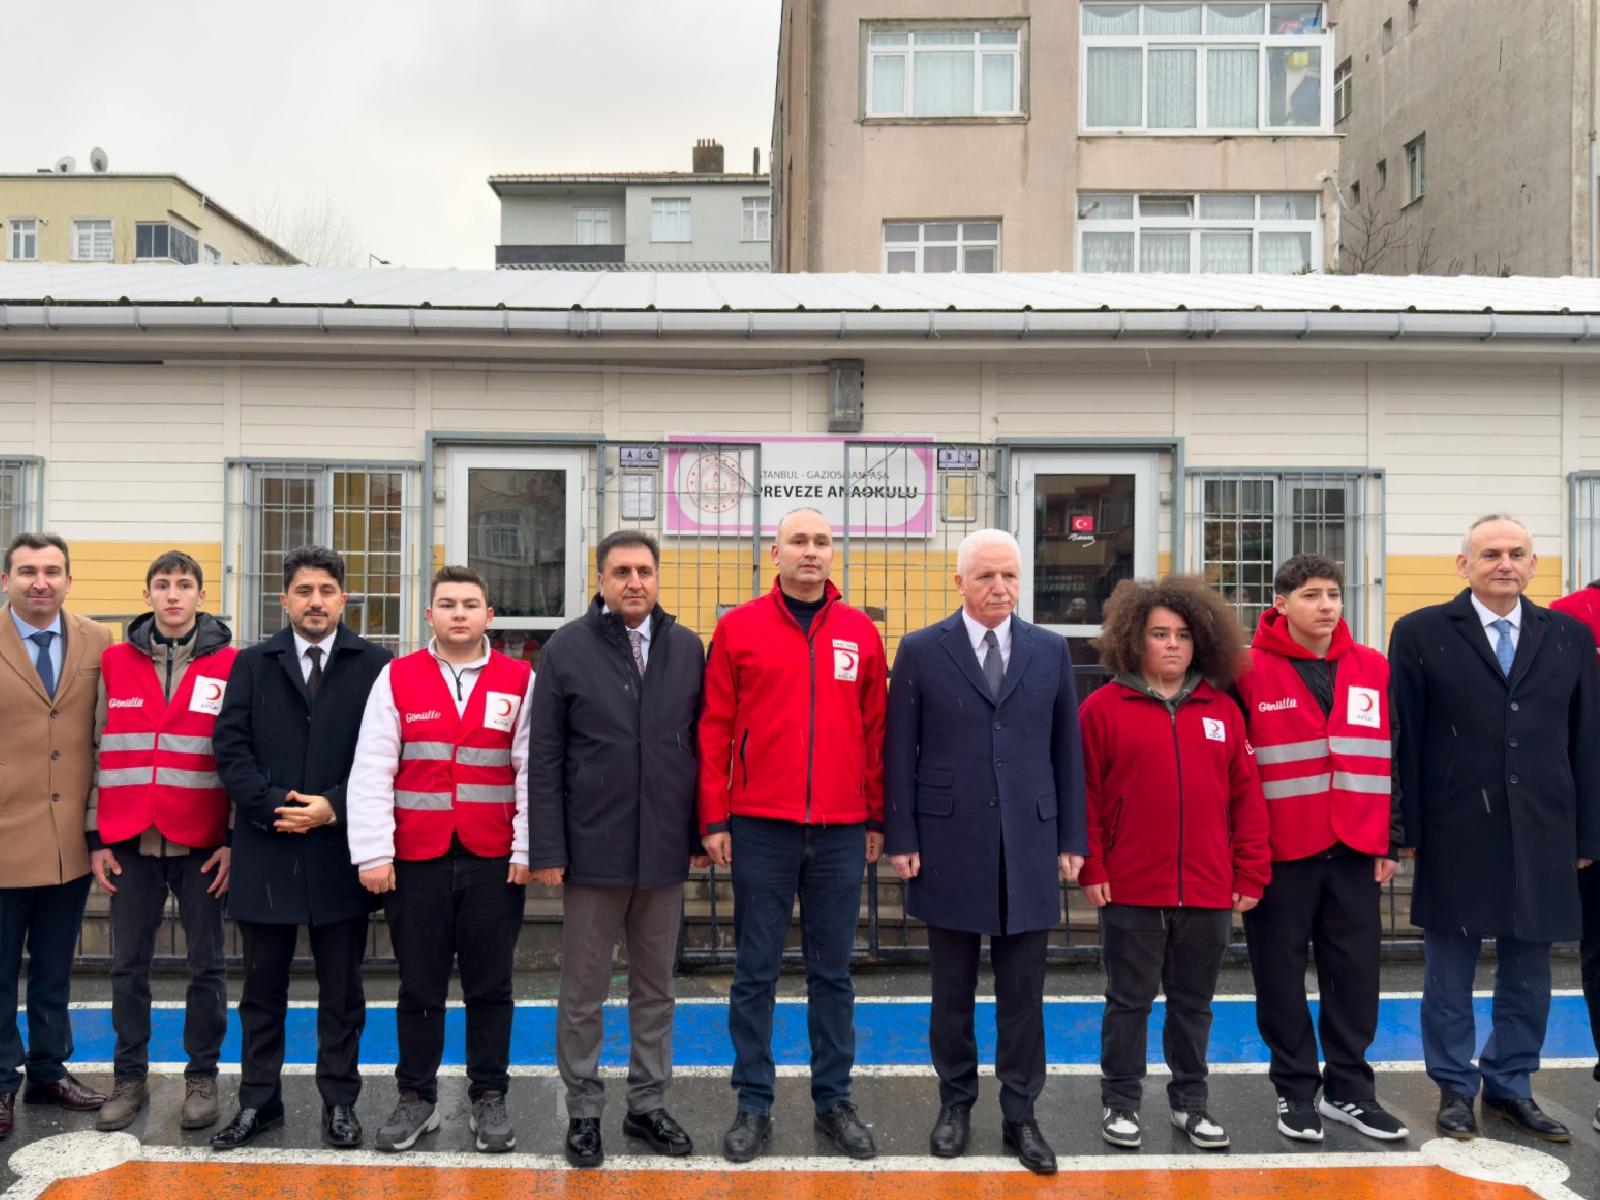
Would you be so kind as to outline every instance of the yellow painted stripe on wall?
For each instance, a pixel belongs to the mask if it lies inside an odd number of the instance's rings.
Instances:
[[[222,549],[218,543],[91,541],[74,539],[70,543],[72,587],[66,607],[80,615],[104,618],[120,633],[119,617],[130,618],[148,610],[143,600],[146,573],[152,561],[173,548],[193,556],[202,568],[207,596],[204,610],[218,615],[221,601]]]
[[[1466,585],[1457,573],[1454,555],[1389,555],[1385,583],[1385,607],[1386,625],[1390,628],[1402,616],[1417,609],[1446,602],[1454,598]],[[1546,605],[1563,593],[1563,562],[1560,556],[1540,556],[1535,576],[1526,593],[1535,604]]]

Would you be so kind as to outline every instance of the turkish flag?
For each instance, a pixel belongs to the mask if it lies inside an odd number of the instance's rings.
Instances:
[[[1078,533],[1092,533],[1095,529],[1095,519],[1092,515],[1082,514],[1071,516],[1071,532]]]

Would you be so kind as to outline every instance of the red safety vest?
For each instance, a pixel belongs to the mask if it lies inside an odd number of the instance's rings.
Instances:
[[[431,651],[425,648],[390,663],[389,680],[401,725],[401,759],[395,779],[395,854],[400,860],[417,861],[440,857],[448,851],[454,833],[471,853],[487,858],[510,854],[515,812],[515,774],[512,763],[513,739],[530,679],[531,665],[494,651],[477,678],[463,714],[458,719],[455,701]]]
[[[107,648],[101,660],[101,676],[108,700],[107,721],[100,740],[97,775],[99,836],[108,844],[138,836],[153,825],[170,841],[193,849],[221,845],[226,835],[229,799],[217,773],[211,735],[237,651],[230,645],[191,661],[170,702],[166,699],[153,660],[137,647],[125,641]]]
[[[1328,656],[1336,662],[1333,711],[1326,716],[1289,659],[1311,655],[1296,644],[1291,652],[1284,621],[1270,608],[1262,619],[1251,649],[1251,667],[1236,685],[1245,705],[1249,734],[1270,816],[1272,858],[1284,862],[1319,853],[1340,842],[1363,854],[1382,855],[1389,853],[1391,758],[1387,660],[1378,652],[1354,642],[1341,620]]]

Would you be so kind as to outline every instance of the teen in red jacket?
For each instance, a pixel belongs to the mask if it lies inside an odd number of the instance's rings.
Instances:
[[[724,1157],[739,1163],[760,1155],[770,1135],[775,1074],[770,1042],[776,984],[796,893],[801,907],[811,1046],[811,1091],[817,1127],[851,1158],[873,1157],[874,1139],[849,1100],[854,1053],[853,988],[849,972],[865,862],[876,861],[882,849],[882,761],[886,697],[886,659],[876,627],[864,614],[845,605],[828,579],[833,556],[832,530],[821,512],[799,508],[779,522],[772,553],[779,579],[770,593],[728,612],[717,625],[707,665],[698,737],[701,759],[699,802],[706,853],[718,865],[731,865],[736,912],[736,960],[729,1019],[739,1111],[723,1142]]]
[[[1269,1075],[1277,1093],[1278,1131],[1297,1140],[1323,1141],[1322,1115],[1384,1141],[1405,1138],[1408,1130],[1375,1100],[1374,1073],[1365,1056],[1376,1032],[1379,1010],[1380,889],[1396,870],[1398,808],[1392,804],[1388,661],[1379,652],[1354,642],[1342,617],[1342,569],[1325,555],[1298,555],[1286,561],[1276,574],[1274,606],[1263,614],[1253,641],[1250,667],[1236,685],[1269,809],[1274,877],[1261,903],[1244,917],[1255,987],[1258,1027],[1272,1054]],[[1321,1005],[1315,1032],[1304,993],[1308,942],[1314,949]],[[1327,1070],[1319,1074],[1318,1032]]]
[[[1244,912],[1256,905],[1270,877],[1267,814],[1240,712],[1223,692],[1242,660],[1241,631],[1231,608],[1199,579],[1174,577],[1159,582],[1124,580],[1107,602],[1100,646],[1102,662],[1115,678],[1089,696],[1081,710],[1088,820],[1088,853],[1079,880],[1090,903],[1100,909],[1102,958],[1107,980],[1102,1036],[1102,1138],[1114,1145],[1133,1148],[1142,1142],[1139,1118],[1149,1013],[1158,991],[1166,992],[1165,1057],[1173,1076],[1168,1088],[1172,1122],[1200,1149],[1225,1149],[1230,1139],[1207,1112],[1206,1051],[1216,982],[1231,930],[1230,910]]]

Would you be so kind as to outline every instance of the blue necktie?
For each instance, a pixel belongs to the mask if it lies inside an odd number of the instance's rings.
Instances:
[[[55,672],[51,656],[51,639],[56,636],[55,631],[40,631],[29,635],[29,640],[35,643],[39,649],[36,665],[45,693],[53,698],[56,685]]]
[[[1503,618],[1491,622],[1491,627],[1497,630],[1498,636],[1495,646],[1495,654],[1503,673],[1509,676],[1515,654],[1515,650],[1511,636],[1511,622]]]

